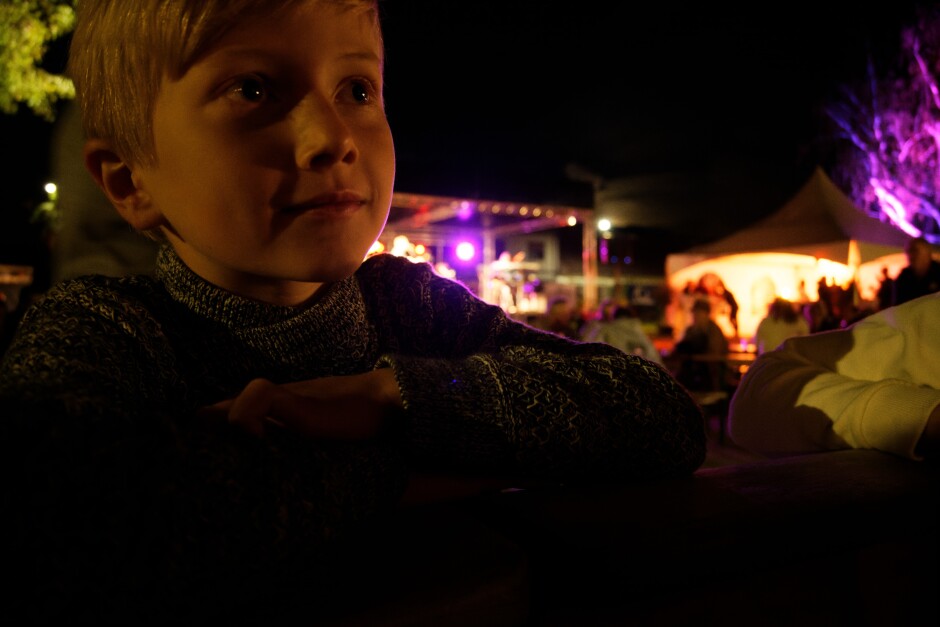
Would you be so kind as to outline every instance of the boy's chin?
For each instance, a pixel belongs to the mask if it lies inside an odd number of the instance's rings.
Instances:
[[[328,264],[321,266],[309,275],[307,280],[311,282],[318,282],[322,283],[342,281],[350,277],[356,272],[363,262],[364,258],[359,259],[334,259]]]

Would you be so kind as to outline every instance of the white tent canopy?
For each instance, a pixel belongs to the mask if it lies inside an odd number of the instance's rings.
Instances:
[[[750,338],[760,319],[765,315],[767,304],[776,296],[796,300],[817,298],[817,284],[820,279],[842,286],[854,279],[862,298],[871,299],[877,289],[882,268],[887,267],[892,277],[907,262],[902,251],[909,236],[898,229],[865,214],[833,183],[821,168],[817,168],[796,194],[776,212],[722,239],[666,257],[666,275],[670,288],[677,291],[707,272],[715,272],[739,301],[739,335]]]

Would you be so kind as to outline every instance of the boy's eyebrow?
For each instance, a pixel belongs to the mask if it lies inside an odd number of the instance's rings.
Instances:
[[[352,52],[341,55],[342,59],[373,61],[381,64],[383,60],[382,55],[378,55],[370,51],[368,52]]]
[[[232,46],[226,46],[209,52],[206,56],[230,56],[234,57],[243,56],[268,57],[275,57],[282,56],[281,52],[277,51],[272,51],[267,48],[256,47],[249,45],[236,45]],[[339,59],[358,59],[368,61],[376,61],[381,62],[384,55],[371,50],[353,50],[339,54]]]

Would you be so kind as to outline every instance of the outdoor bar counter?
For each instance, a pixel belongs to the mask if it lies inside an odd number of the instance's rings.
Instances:
[[[287,623],[339,626],[470,625],[938,625],[938,512],[940,467],[873,451],[855,450],[799,456],[702,469],[684,479],[621,485],[582,485],[495,492],[470,498],[403,508],[394,524],[336,559],[342,565],[321,595],[300,594],[282,609]]]

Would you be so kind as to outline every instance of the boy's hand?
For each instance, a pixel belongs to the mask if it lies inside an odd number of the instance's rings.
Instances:
[[[236,398],[220,402],[203,409],[201,413],[205,415],[222,415],[231,423],[239,426],[260,437],[273,425],[281,427],[305,437],[339,439],[363,439],[376,436],[386,428],[393,411],[402,407],[401,397],[391,368],[384,368],[357,375],[329,377],[278,385],[264,379],[253,379]]]

